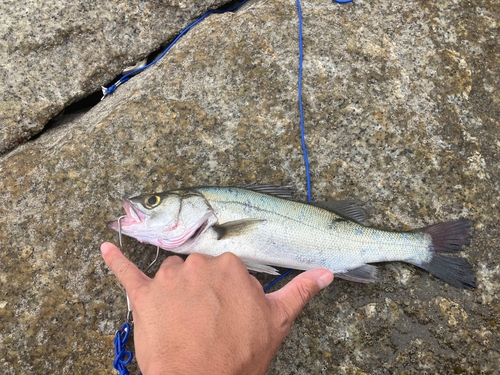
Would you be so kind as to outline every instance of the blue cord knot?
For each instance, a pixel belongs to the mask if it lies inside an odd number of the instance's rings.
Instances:
[[[133,359],[133,353],[126,349],[126,344],[131,330],[131,326],[128,322],[123,324],[122,328],[116,332],[114,341],[115,357],[113,365],[115,369],[119,371],[119,375],[129,375],[129,372],[126,367]]]

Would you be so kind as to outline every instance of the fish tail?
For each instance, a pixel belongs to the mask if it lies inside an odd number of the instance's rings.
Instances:
[[[459,257],[442,255],[442,253],[452,254],[462,251],[462,246],[470,244],[472,223],[469,219],[459,219],[421,228],[414,231],[418,232],[422,232],[431,236],[432,240],[430,247],[432,254],[431,260],[427,262],[412,263],[455,287],[463,289],[470,289],[476,287],[476,281],[473,269],[469,262],[465,258]]]

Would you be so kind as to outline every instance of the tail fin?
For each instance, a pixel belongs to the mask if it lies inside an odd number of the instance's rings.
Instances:
[[[416,230],[416,231],[429,234],[432,238],[432,243],[431,250],[433,253],[432,259],[427,263],[415,264],[419,267],[424,269],[435,276],[455,287],[463,289],[469,289],[477,287],[473,268],[465,258],[441,255],[440,253],[456,253],[462,250],[462,246],[470,244],[472,222],[467,219],[460,219],[434,225]]]

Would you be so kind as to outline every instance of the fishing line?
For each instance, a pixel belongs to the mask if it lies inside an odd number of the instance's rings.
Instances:
[[[133,360],[133,353],[125,348],[133,324],[132,309],[128,294],[126,291],[127,310],[126,321],[121,328],[121,329],[116,332],[114,340],[114,344],[115,358],[113,362],[113,366],[119,373],[119,375],[129,375],[129,370],[125,367]],[[123,251],[121,220],[127,216],[125,214],[117,219],[119,241],[120,251]],[[158,259],[160,250],[160,246],[157,246],[156,256],[153,261],[149,264],[144,273],[148,272]]]

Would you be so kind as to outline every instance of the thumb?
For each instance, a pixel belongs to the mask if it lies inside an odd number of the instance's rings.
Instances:
[[[278,326],[284,326],[287,331],[293,322],[302,310],[313,297],[322,289],[329,285],[333,280],[333,275],[329,270],[323,269],[314,269],[302,273],[296,277],[281,289],[275,292],[268,294],[267,297],[270,302],[276,318]]]
[[[127,292],[145,282],[150,280],[139,268],[125,257],[118,247],[108,242],[101,244],[101,252],[105,262],[120,282]]]

